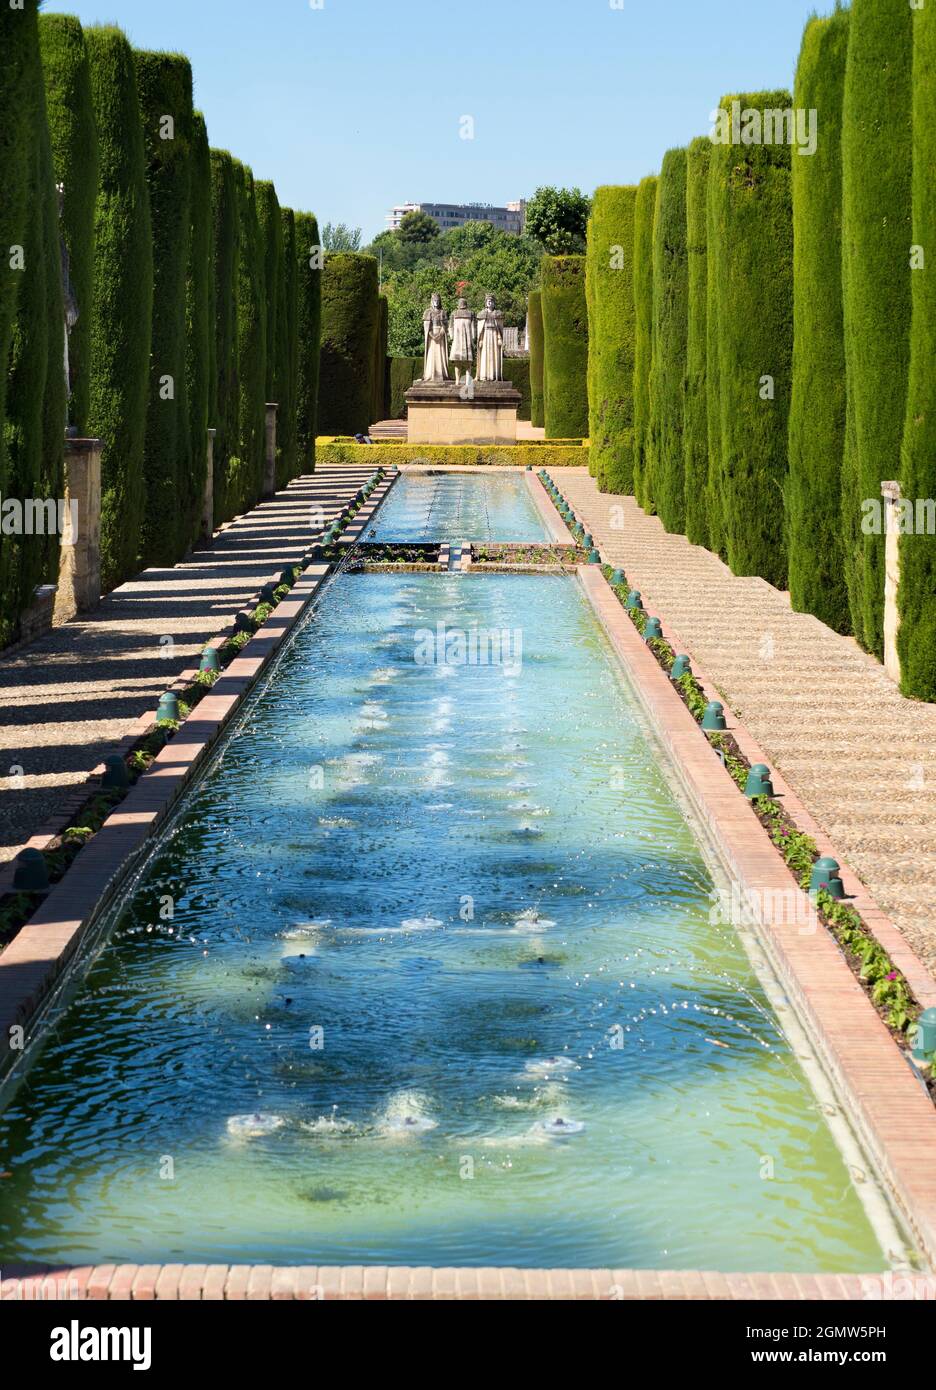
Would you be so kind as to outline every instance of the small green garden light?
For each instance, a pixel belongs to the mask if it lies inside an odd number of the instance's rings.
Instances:
[[[751,765],[745,787],[745,795],[749,800],[759,796],[774,797],[774,791],[768,767],[761,763]]]
[[[234,625],[236,632],[240,632],[253,633],[254,625],[250,616],[245,612],[241,611],[235,616]]]
[[[588,550],[587,560],[589,564],[597,565],[601,565],[601,559],[599,551],[593,547]]]
[[[269,582],[262,587],[260,594],[260,602],[270,604],[275,601],[275,585],[271,582]]]
[[[16,858],[16,867],[14,871],[13,888],[20,891],[41,893],[48,891],[50,885],[46,861],[42,852],[34,848],[25,848]]]
[[[582,538],[582,544],[585,549],[590,550],[595,548],[594,540],[590,533],[585,532]]]
[[[702,729],[708,731],[725,731],[727,727],[722,702],[712,701],[707,704],[701,723]]]
[[[912,1056],[917,1060],[927,1060],[936,1050],[936,1008],[931,1007],[924,1010],[914,1026]]]
[[[214,648],[208,647],[203,652],[200,664],[200,670],[206,672],[217,672],[221,670],[221,664],[218,651]]]
[[[646,642],[656,639],[662,638],[662,629],[659,617],[649,617],[646,623],[643,636]]]
[[[291,585],[295,582],[296,576],[295,567],[289,566],[282,571],[279,577],[279,585]]]
[[[624,573],[619,569],[614,569],[610,577],[609,582],[612,587],[621,587],[626,583]]]
[[[687,674],[691,674],[691,667],[690,658],[686,655],[678,655],[674,661],[670,674],[672,680],[677,681]]]
[[[156,716],[158,722],[179,720],[179,705],[177,695],[171,691],[163,694],[159,699]]]
[[[636,611],[642,610],[642,596],[639,590],[631,590],[628,594],[625,604],[626,609]]]
[[[120,755],[114,754],[105,759],[105,771],[102,778],[102,788],[109,789],[126,789],[130,783],[130,778],[126,763]]]
[[[822,857],[815,863],[811,872],[809,888],[809,893],[815,893],[821,890],[826,892],[832,899],[841,900],[845,898],[844,886],[840,876],[840,866],[834,858]]]

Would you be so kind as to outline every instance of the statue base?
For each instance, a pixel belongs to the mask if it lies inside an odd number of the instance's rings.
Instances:
[[[417,382],[405,394],[408,423],[408,442],[431,444],[517,444],[517,417],[522,395],[511,382],[472,382],[469,387],[451,382]]]

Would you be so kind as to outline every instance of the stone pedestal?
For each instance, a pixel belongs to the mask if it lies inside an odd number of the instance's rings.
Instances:
[[[273,497],[276,491],[276,444],[278,403],[266,403],[266,446],[264,479],[262,497],[267,498]]]
[[[430,383],[418,381],[405,393],[408,421],[407,442],[441,445],[452,444],[515,444],[517,440],[517,417],[522,395],[511,382],[473,382],[470,387],[453,383]]]
[[[101,521],[101,440],[95,439],[67,438],[65,442],[64,476],[65,480],[66,524],[61,543],[58,586],[54,611],[55,623],[61,623],[98,605],[101,595],[100,527]]]
[[[884,500],[885,555],[884,633],[884,663],[887,674],[899,685],[901,678],[901,669],[897,643],[900,620],[898,605],[898,594],[900,578],[900,553],[899,502],[901,498],[901,487],[899,481],[883,481],[880,486]]]
[[[207,469],[204,488],[200,532],[201,538],[206,541],[211,541],[214,532],[213,515],[213,483],[214,461],[214,444],[217,431],[210,427],[207,431]]]

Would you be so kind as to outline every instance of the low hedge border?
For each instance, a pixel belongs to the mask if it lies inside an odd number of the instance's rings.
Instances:
[[[588,467],[588,446],[582,441],[529,441],[515,445],[411,445],[405,442],[383,441],[373,445],[363,445],[335,437],[325,437],[317,440],[316,457],[322,466],[365,466],[375,460],[375,450],[380,450],[386,466],[426,465],[441,466],[541,467],[544,461],[544,450],[550,451],[547,463],[554,467]]]

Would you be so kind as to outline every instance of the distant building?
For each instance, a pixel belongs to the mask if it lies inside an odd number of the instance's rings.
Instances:
[[[489,222],[497,229],[512,235],[522,235],[525,223],[525,200],[520,200],[501,207],[479,203],[459,204],[431,203],[408,203],[394,207],[386,218],[387,228],[396,232],[407,213],[421,211],[434,219],[442,232],[447,231],[471,221]]]

